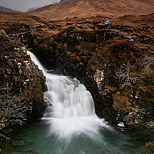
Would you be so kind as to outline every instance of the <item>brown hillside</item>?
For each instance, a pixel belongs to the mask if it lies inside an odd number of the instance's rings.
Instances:
[[[149,14],[154,12],[154,0],[108,0],[90,0],[92,1],[80,0],[82,1],[78,1],[65,3],[56,4],[43,7],[30,12],[29,11],[30,14],[42,16],[48,18],[57,20],[58,19],[64,19],[68,17],[70,18],[75,17],[87,17],[91,16],[102,15],[110,17],[114,17],[126,15],[136,15]]]

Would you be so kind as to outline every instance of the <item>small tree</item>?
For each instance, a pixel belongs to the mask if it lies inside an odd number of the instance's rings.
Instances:
[[[134,66],[135,65],[131,65],[130,62],[131,61],[127,61],[125,62],[121,65],[119,69],[118,68],[116,72],[115,70],[115,78],[122,82],[123,83],[120,88],[122,89],[126,86],[127,86],[131,87],[132,90],[132,83],[133,84],[136,82],[137,78],[137,77],[132,74],[131,75],[131,70]]]

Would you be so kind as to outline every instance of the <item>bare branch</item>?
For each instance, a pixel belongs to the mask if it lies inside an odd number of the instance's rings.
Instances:
[[[134,84],[136,82],[137,78],[136,76],[132,75],[130,71],[132,70],[130,69],[134,67],[134,65],[132,65],[131,66],[130,61],[125,61],[127,62],[123,63],[117,71],[115,71],[115,78],[122,82],[123,83],[121,87],[119,88],[125,88],[123,87],[127,86],[131,87],[132,90],[132,84]]]

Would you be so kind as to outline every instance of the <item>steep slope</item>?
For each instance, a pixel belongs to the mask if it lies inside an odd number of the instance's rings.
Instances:
[[[152,0],[147,1],[145,0],[128,0],[130,1],[122,0],[90,0],[92,1],[80,0],[82,1],[77,1],[73,2],[63,3],[52,5],[46,6],[35,10],[28,13],[30,13],[36,15],[37,15],[52,19],[64,19],[68,17],[70,18],[75,17],[86,17],[99,15],[103,15],[112,17],[126,15],[130,14],[131,15],[137,15],[153,13],[154,11],[154,1]]]

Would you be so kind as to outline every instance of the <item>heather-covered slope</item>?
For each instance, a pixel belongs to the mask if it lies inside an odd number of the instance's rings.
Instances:
[[[130,1],[122,0],[94,0],[96,1],[90,0],[92,1],[80,0],[82,1],[77,1],[73,2],[63,3],[52,5],[46,6],[35,10],[30,12],[31,14],[36,15],[42,16],[46,18],[54,19],[58,20],[59,19],[64,19],[68,17],[70,18],[75,17],[87,17],[99,15],[109,16],[112,17],[126,15],[130,14],[131,15],[137,15],[153,13],[154,11],[154,1],[152,0],[128,0]]]

